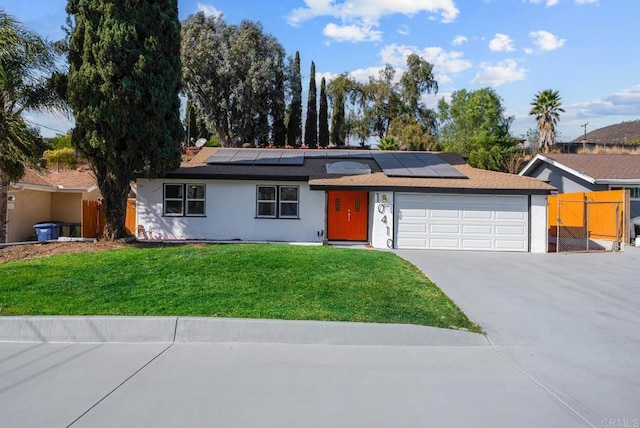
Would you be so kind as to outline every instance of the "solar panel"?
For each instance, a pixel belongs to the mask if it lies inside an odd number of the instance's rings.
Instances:
[[[303,165],[304,161],[304,157],[303,154],[296,151],[283,151],[279,161],[278,165],[282,165],[297,166]]]
[[[434,154],[426,153],[396,152],[398,153],[386,152],[384,153],[374,153],[373,157],[383,171],[388,176],[426,178],[466,178],[466,176],[449,164]]]
[[[277,150],[261,150],[258,156],[255,160],[253,164],[256,165],[278,165],[282,154],[282,152]]]

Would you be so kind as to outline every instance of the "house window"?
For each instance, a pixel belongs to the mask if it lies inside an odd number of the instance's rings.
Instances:
[[[296,186],[257,186],[257,218],[299,218],[299,188]]]
[[[205,216],[205,185],[199,184],[165,184],[164,189],[163,214],[166,216]]]
[[[639,200],[640,200],[640,187],[611,187],[611,190],[629,190],[630,195],[630,199]]]

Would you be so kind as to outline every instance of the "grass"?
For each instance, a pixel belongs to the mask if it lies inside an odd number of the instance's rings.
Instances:
[[[236,244],[232,245],[191,245],[119,249],[106,252],[59,255],[45,258],[0,264],[0,315],[120,315],[225,317],[396,323],[405,323],[481,331],[451,300],[413,265],[391,253],[366,250],[279,245]]]

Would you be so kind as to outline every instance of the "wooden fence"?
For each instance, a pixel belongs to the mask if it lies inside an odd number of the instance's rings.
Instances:
[[[87,238],[101,238],[102,236],[106,221],[104,212],[102,208],[102,203],[98,201],[82,200],[82,237]],[[136,199],[128,199],[127,202],[125,224],[126,233],[131,235],[135,234],[136,226]]]

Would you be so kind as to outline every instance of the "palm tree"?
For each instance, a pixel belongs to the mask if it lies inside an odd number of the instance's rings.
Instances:
[[[23,111],[57,111],[64,108],[64,101],[58,96],[54,86],[52,77],[56,69],[56,55],[53,45],[22,25],[0,8],[0,242],[6,242],[7,197],[9,182],[18,180],[25,174],[25,165],[36,165],[42,153],[38,131],[27,125],[22,116]]]
[[[539,147],[543,153],[548,153],[555,143],[556,135],[556,128],[557,124],[560,119],[560,112],[565,113],[561,106],[561,99],[558,92],[548,89],[537,93],[531,105],[532,107],[529,114],[535,117],[537,122],[539,134]]]

